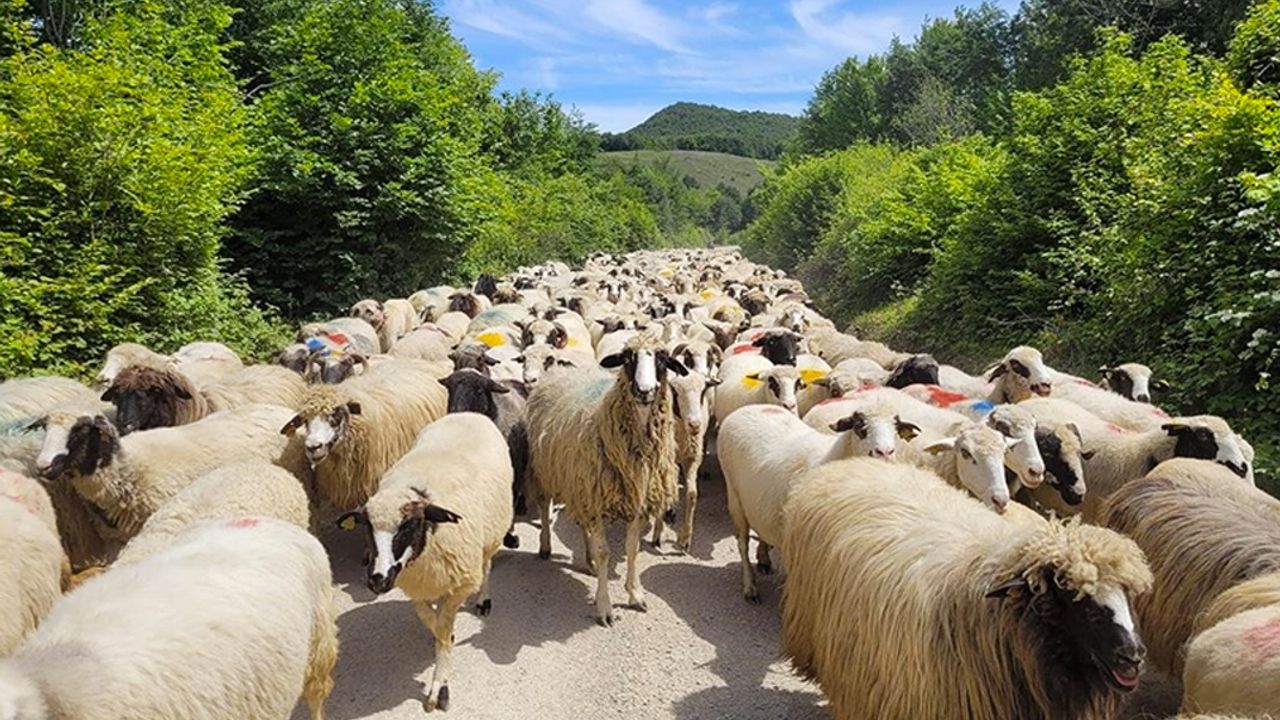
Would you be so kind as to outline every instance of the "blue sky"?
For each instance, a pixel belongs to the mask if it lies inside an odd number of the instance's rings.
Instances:
[[[551,93],[565,105],[578,107],[589,121],[610,132],[628,129],[666,105],[683,99],[734,108],[800,113],[822,73],[850,55],[864,56],[885,50],[892,37],[913,38],[926,18],[951,16],[957,0],[688,0],[440,0],[439,5],[480,66],[501,72],[503,89],[533,88]],[[999,0],[999,5],[1013,12],[1019,0]]]

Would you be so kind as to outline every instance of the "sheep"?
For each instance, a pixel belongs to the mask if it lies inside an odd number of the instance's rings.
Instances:
[[[1037,421],[1035,433],[1035,441],[1045,466],[1044,480],[1047,485],[1055,490],[1066,505],[1072,507],[1080,505],[1083,501],[1087,491],[1083,466],[1084,460],[1093,456],[1093,452],[1084,450],[1082,437],[1077,426],[1072,423],[1050,423]],[[1024,503],[1039,505],[1028,492],[1020,492],[1018,498]]]
[[[303,343],[315,337],[328,337],[343,347],[350,345],[352,349],[366,356],[378,354],[381,350],[378,332],[367,321],[354,317],[338,317],[323,323],[315,323],[302,326],[296,338],[297,342]]]
[[[707,341],[690,339],[674,343],[670,349],[671,355],[681,361],[687,369],[698,373],[707,378],[718,378],[721,365],[723,361],[723,351],[717,346]]]
[[[61,402],[82,398],[91,391],[84,385],[72,379],[56,376],[41,376],[43,377],[20,378],[0,382],[0,423],[9,423],[40,415],[49,408]]]
[[[942,388],[966,398],[983,398],[990,397],[994,391],[994,383],[989,382],[985,376],[975,376],[951,365],[941,364],[938,371],[939,379],[936,384]]]
[[[1160,428],[1142,433],[1132,432],[1101,420],[1071,403],[1053,398],[1037,398],[1019,404],[1032,412],[1040,423],[1071,423],[1080,431],[1085,451],[1083,467],[1088,490],[1082,503],[1075,507],[1064,506],[1047,488],[1037,488],[1032,494],[1042,505],[1063,515],[1080,513],[1086,522],[1098,522],[1105,500],[1126,483],[1144,476],[1159,463],[1177,457],[1214,460],[1242,479],[1249,471],[1235,436],[1224,420],[1214,416],[1200,416],[1171,419]]]
[[[1183,675],[1185,691],[1184,712],[1226,712],[1256,714],[1280,711],[1280,688],[1276,684],[1276,656],[1273,639],[1275,627],[1280,626],[1280,573],[1267,573],[1241,583],[1221,593],[1197,617],[1193,636],[1186,646],[1186,660]]]
[[[1026,346],[1020,346],[1011,350],[998,362],[985,373],[986,380],[994,385],[987,399],[997,403],[1015,403],[1036,396],[1044,397],[1050,395],[1056,373],[1044,363],[1040,350]]]
[[[149,365],[162,367],[173,363],[173,359],[169,356],[163,355],[137,343],[120,343],[111,348],[106,355],[103,367],[96,376],[96,383],[104,388],[112,383],[117,375],[123,368],[133,365]]]
[[[447,362],[451,353],[455,346],[455,342],[438,327],[433,324],[423,324],[398,340],[391,348],[388,354],[393,357],[424,360],[430,362]]]
[[[182,532],[201,522],[233,519],[245,516],[273,517],[305,530],[311,529],[309,499],[299,478],[282,468],[259,459],[223,465],[203,475],[165,501],[147,520],[137,535],[131,539],[119,553],[112,567],[118,567],[138,563],[169,547]]]
[[[528,462],[528,440],[526,418],[526,400],[528,392],[524,384],[518,381],[500,382],[489,377],[477,370],[468,368],[454,372],[440,381],[448,391],[447,413],[473,412],[488,417],[499,429],[506,441],[514,474],[511,488],[513,507],[518,515],[523,513],[526,473]],[[504,539],[504,547],[517,548],[520,544],[513,527]]]
[[[1280,571],[1280,501],[1246,484],[1226,468],[1201,460],[1177,459],[1160,464],[1147,475],[1117,489],[1106,504],[1100,518],[1104,525],[1133,538],[1145,553],[1157,580],[1155,591],[1134,606],[1141,626],[1147,629],[1153,664],[1178,677],[1183,669],[1182,645],[1190,638],[1196,616],[1224,590],[1262,574]],[[1090,494],[1094,493],[1094,481],[1090,475]]]
[[[196,342],[182,346],[172,357],[172,364],[198,388],[213,384],[242,369],[244,364],[240,357],[227,346],[216,342]]]
[[[465,337],[472,318],[465,313],[457,311],[452,311],[444,313],[433,322],[448,337],[455,342],[459,342]]]
[[[654,338],[642,335],[632,339],[622,353],[605,358],[600,364],[603,369],[624,368],[615,376],[599,370],[569,369],[551,371],[532,391],[528,406],[531,470],[529,485],[538,502],[542,523],[539,554],[543,559],[550,557],[551,501],[559,499],[582,528],[597,581],[595,600],[597,622],[610,627],[614,619],[608,591],[609,551],[604,535],[604,523],[617,518],[628,522],[626,538],[628,605],[640,611],[647,609],[636,562],[644,521],[671,506],[677,492],[678,468],[671,394],[667,381],[668,372],[683,376],[689,372]]]
[[[519,304],[498,304],[478,314],[468,325],[467,334],[472,335],[479,333],[491,328],[513,326],[530,316],[527,308]]]
[[[486,310],[491,308],[491,300],[486,296],[468,291],[459,291],[452,294],[449,298],[449,304],[447,308],[448,312],[460,312],[473,319]]]
[[[273,404],[285,407],[296,407],[306,387],[305,382],[295,373],[276,365],[258,365],[242,369],[201,390],[176,368],[158,368],[147,366],[134,366],[123,369],[100,399],[115,404],[117,411],[117,423],[122,434],[126,435],[135,431],[189,424],[220,410],[227,410],[252,404]]]
[[[420,318],[424,322],[433,322],[447,310],[450,296],[455,293],[457,289],[447,286],[438,286],[418,291],[409,296],[408,300]]]
[[[363,528],[368,562],[367,586],[379,595],[398,587],[410,598],[421,621],[435,638],[436,663],[424,709],[448,710],[455,616],[468,597],[478,593],[477,611],[484,616],[492,610],[490,587],[491,564],[512,521],[510,490],[513,476],[505,441],[496,426],[486,417],[472,413],[453,413],[424,428],[411,450],[384,475],[378,488],[361,509],[344,515],[339,522],[346,528]]]
[[[1127,399],[1142,403],[1152,403],[1152,391],[1166,391],[1169,387],[1166,381],[1157,379],[1153,380],[1153,371],[1148,366],[1137,363],[1125,363],[1112,368],[1104,366],[1098,369],[1104,382],[1111,391]]]
[[[36,464],[41,477],[59,484],[68,484],[89,507],[95,530],[104,538],[123,542],[137,534],[149,516],[173,495],[210,470],[229,463],[244,460],[263,460],[283,466],[302,480],[310,477],[299,446],[272,432],[294,414],[291,409],[266,405],[252,405],[215,414],[189,425],[143,431],[121,437],[115,427],[101,414],[81,414],[67,433],[49,433]]]
[[[305,427],[306,454],[314,470],[316,499],[340,510],[349,510],[362,504],[377,488],[378,479],[410,448],[421,429],[445,413],[447,395],[431,365],[417,361],[396,359],[370,368],[369,372],[335,386],[311,386],[304,397],[296,415],[276,427],[282,435],[291,435]]]
[[[925,354],[918,354],[909,357],[897,364],[883,384],[888,387],[901,388],[916,384],[939,385],[939,364],[932,356]]]
[[[789,575],[783,593],[783,646],[797,672],[821,684],[835,719],[876,718],[883,720],[1006,720],[1012,718],[1110,718],[1121,694],[1137,686],[1145,651],[1131,618],[1129,598],[1149,590],[1153,579],[1136,544],[1114,532],[1073,522],[1046,521],[1028,512],[1020,522],[1007,522],[924,470],[862,458],[824,464],[800,478],[784,509],[782,549]]]
[[[715,392],[714,415],[718,422],[722,422],[740,407],[755,404],[769,404],[778,405],[791,412],[798,412],[797,394],[801,389],[802,381],[798,370],[792,366],[776,366],[761,355],[735,355],[727,358],[721,367],[721,384]]]
[[[894,462],[899,439],[911,440],[920,428],[899,418],[894,408],[886,403],[872,403],[852,412],[831,425],[834,436],[822,433],[806,425],[794,415],[774,406],[747,406],[729,416],[720,427],[717,449],[726,485],[729,512],[734,524],[742,569],[743,596],[748,602],[759,603],[755,572],[749,560],[749,536],[752,529],[758,537],[757,560],[759,571],[768,575],[772,569],[768,549],[781,543],[782,506],[796,478],[812,467],[843,458],[868,456]]]
[[[101,573],[61,599],[16,654],[0,661],[0,717],[4,720],[118,720],[122,718],[232,720],[289,717],[300,695],[309,703],[311,720],[322,720],[338,649],[336,613],[329,561],[321,544],[306,532],[271,518],[246,517],[192,528],[167,549],[139,563]]]
[[[358,301],[350,308],[349,315],[367,322],[376,331],[379,343],[378,352],[388,352],[398,339],[409,333],[418,323],[418,313],[407,299],[389,299],[382,303],[371,299]]]
[[[719,383],[717,378],[709,379],[705,374],[681,359],[677,352],[672,354],[690,371],[686,376],[674,375],[669,381],[672,392],[672,409],[677,420],[675,434],[680,482],[684,486],[683,517],[675,546],[679,552],[688,552],[691,547],[695,513],[698,496],[698,479],[705,448],[705,440],[710,422],[710,394]],[[654,519],[652,544],[659,548],[664,527],[664,515],[657,515]]]
[[[1103,389],[1083,381],[1070,381],[1053,384],[1051,397],[1071,401],[1105,420],[1131,431],[1142,432],[1157,429],[1169,420],[1169,415],[1159,408],[1144,402],[1135,402],[1108,390]]]
[[[892,350],[882,343],[859,340],[850,335],[841,333],[831,328],[822,327],[813,329],[807,336],[810,351],[834,366],[845,360],[855,358],[869,358],[886,370],[891,370],[909,356]]]
[[[65,575],[63,551],[55,527],[51,529],[52,509],[48,497],[36,486],[29,479],[20,486],[17,478],[0,471],[0,542],[5,550],[0,555],[0,657],[13,653],[25,638],[38,626],[60,594]]]

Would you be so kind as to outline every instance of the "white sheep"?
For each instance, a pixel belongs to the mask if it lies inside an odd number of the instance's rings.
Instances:
[[[11,423],[42,415],[50,408],[65,401],[80,399],[93,393],[90,389],[77,381],[59,376],[41,376],[43,377],[19,378],[0,382],[0,423]]]
[[[1280,711],[1280,656],[1274,645],[1275,629],[1280,626],[1280,573],[1273,572],[1248,580],[1225,591],[1214,600],[1196,620],[1197,632],[1185,647],[1184,692],[1183,713],[1229,713],[1252,717],[1272,716]]]
[[[504,438],[490,419],[476,413],[456,413],[445,416],[424,429],[411,450],[387,472],[377,490],[359,511],[349,513],[339,520],[344,527],[362,526],[365,533],[369,588],[380,595],[398,586],[411,600],[420,619],[435,638],[436,663],[425,705],[426,711],[449,708],[455,614],[468,597],[479,593],[478,612],[488,614],[492,607],[490,580],[492,561],[513,518],[510,491],[513,473]]]
[[[418,313],[410,302],[404,299],[389,299],[381,303],[370,298],[358,302],[351,307],[349,314],[366,322],[377,332],[379,343],[379,352],[388,352],[396,342],[419,324]]]
[[[1131,431],[1142,432],[1156,429],[1169,421],[1170,416],[1158,407],[1145,402],[1137,402],[1105,389],[1084,381],[1056,382],[1052,387],[1051,397],[1070,401],[1084,408],[1100,418]]]
[[[843,458],[869,456],[890,462],[895,460],[899,439],[910,440],[918,431],[917,427],[900,419],[893,407],[886,404],[868,404],[835,421],[830,428],[836,435],[826,434],[806,425],[793,414],[777,407],[757,405],[745,407],[729,416],[720,427],[717,450],[725,480],[729,512],[734,524],[742,569],[743,595],[750,602],[759,602],[755,573],[749,559],[749,535],[753,529],[758,537],[757,560],[760,573],[772,572],[768,548],[781,544],[782,507],[797,477],[812,467]]]
[[[311,338],[326,337],[340,345],[349,347],[367,357],[381,352],[380,341],[376,330],[367,321],[354,317],[338,317],[323,323],[313,323],[302,326],[296,338],[298,342],[304,343]]]
[[[596,620],[603,625],[612,625],[613,616],[608,587],[609,551],[604,535],[605,523],[616,518],[628,522],[626,540],[628,605],[643,611],[646,607],[636,562],[641,534],[648,519],[670,507],[676,497],[678,472],[671,394],[666,379],[668,371],[683,375],[689,372],[654,338],[642,335],[635,338],[621,354],[610,356],[600,364],[605,368],[625,368],[615,376],[605,371],[570,368],[554,370],[537,383],[529,399],[528,414],[531,465],[530,490],[537,499],[542,520],[539,556],[550,557],[551,502],[558,499],[583,529],[587,555],[596,572]]]
[[[782,546],[788,574],[783,600],[783,650],[801,676],[817,680],[830,702],[833,720],[1009,720],[1015,718],[1109,718],[1118,708],[1120,694],[1137,686],[1145,651],[1130,614],[1129,598],[1150,588],[1152,577],[1135,543],[1114,532],[1073,522],[1049,522],[1026,510],[1018,522],[1007,522],[926,471],[862,458],[823,464],[800,479],[785,507]]]
[[[682,552],[688,552],[691,547],[698,493],[698,478],[705,451],[705,441],[711,418],[711,398],[719,379],[710,379],[703,373],[684,363],[691,371],[685,376],[675,375],[669,379],[672,392],[672,406],[676,421],[677,462],[680,472],[680,481],[684,488],[682,509],[683,517],[677,537],[676,548]],[[660,547],[666,513],[654,517],[652,544]],[[673,357],[681,358],[673,351]]]
[[[95,530],[104,538],[123,542],[137,534],[149,516],[173,495],[210,470],[239,460],[261,460],[281,465],[303,480],[310,476],[300,443],[293,443],[276,432],[294,413],[291,409],[267,405],[254,405],[214,414],[193,424],[137,432],[121,437],[115,427],[101,414],[84,414],[64,433],[48,433],[36,466],[41,476],[60,484],[69,484],[90,508]]]
[[[59,596],[65,576],[63,551],[55,526],[51,528],[52,507],[46,494],[28,478],[0,471],[0,545],[5,549],[0,554],[0,656],[12,654],[27,635],[34,631]]]
[[[771,361],[759,354],[740,354],[727,357],[721,367],[721,384],[715,392],[714,414],[718,422],[722,422],[740,407],[756,404],[767,404],[778,405],[793,413],[798,411],[798,395],[803,382],[797,369],[788,365],[775,366]]]
[[[433,366],[422,361],[395,359],[373,367],[367,372],[337,385],[311,386],[304,397],[297,414],[277,427],[281,434],[291,435],[304,427],[306,454],[314,469],[316,500],[341,510],[349,510],[362,504],[377,488],[379,478],[410,448],[421,429],[446,413],[447,394]]]
[[[306,532],[274,519],[247,517],[226,522],[202,524],[181,535],[171,547],[139,563],[101,573],[58,601],[43,623],[14,656],[0,660],[0,720],[118,720],[122,718],[232,720],[288,718],[301,694],[310,706],[312,720],[323,720],[323,704],[331,692],[338,647],[334,595],[328,558],[321,544]]]
[[[172,355],[172,365],[193,382],[197,388],[201,388],[219,381],[244,367],[244,363],[234,351],[222,343],[205,341],[190,343],[180,348]]]
[[[308,531],[311,527],[309,502],[305,489],[297,477],[279,466],[259,460],[226,464],[204,474],[169,498],[147,519],[139,533],[128,542],[116,558],[113,567],[137,563],[170,546],[176,537],[189,528],[201,522],[233,519],[245,516],[273,517]]]
[[[388,354],[393,357],[421,360],[431,362],[448,362],[450,354],[455,346],[455,341],[434,324],[423,324],[398,340],[391,348]]]
[[[449,286],[437,286],[418,291],[409,296],[409,301],[423,322],[433,322],[447,311],[451,296],[458,290]]]

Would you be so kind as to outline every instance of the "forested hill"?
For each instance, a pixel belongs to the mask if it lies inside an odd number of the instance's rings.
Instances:
[[[800,118],[784,114],[756,111],[737,111],[704,104],[680,102],[662,109],[639,125],[621,134],[604,136],[601,147],[607,151],[640,149],[663,150],[702,150],[763,159],[777,159],[796,132]]]

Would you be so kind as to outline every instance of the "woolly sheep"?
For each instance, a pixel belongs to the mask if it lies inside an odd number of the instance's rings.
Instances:
[[[473,319],[491,307],[491,300],[484,295],[468,291],[459,291],[452,294],[449,298],[448,312],[460,312]]]
[[[983,398],[990,397],[995,389],[994,384],[987,380],[985,376],[975,376],[951,365],[941,364],[939,368],[939,379],[937,385],[949,391],[957,393],[966,398]]]
[[[738,408],[754,404],[768,404],[777,405],[795,413],[798,408],[797,394],[800,390],[802,381],[798,370],[792,366],[776,366],[763,356],[750,354],[729,356],[721,367],[722,383],[715,392],[714,415],[721,423]]]
[[[885,370],[890,371],[909,356],[892,350],[882,343],[861,340],[830,328],[820,327],[812,330],[807,336],[810,351],[834,366],[845,360],[857,358],[864,358],[872,360]]]
[[[228,464],[206,473],[165,501],[147,520],[138,534],[129,541],[116,558],[113,568],[138,563],[170,546],[181,533],[198,523],[221,520],[226,521],[245,516],[273,517],[308,531],[311,526],[308,498],[300,480],[285,469],[264,461],[256,460]]]
[[[818,680],[830,702],[834,719],[927,720],[1006,720],[1012,718],[1110,718],[1121,693],[1137,685],[1145,651],[1131,618],[1128,598],[1148,590],[1153,580],[1135,543],[1107,530],[1080,524],[1045,521],[1027,512],[1021,522],[1007,522],[924,470],[857,458],[823,465],[801,478],[785,507],[783,552],[788,574],[783,600],[783,649],[800,675]]]
[[[1056,373],[1044,363],[1040,350],[1026,346],[1020,346],[1011,350],[998,362],[985,373],[987,381],[995,383],[988,398],[995,403],[1015,403],[1036,396],[1048,396],[1052,388]]]
[[[250,517],[192,528],[169,548],[141,562],[102,573],[59,600],[40,627],[14,656],[0,661],[0,720],[118,720],[122,718],[232,720],[288,717],[301,695],[307,700],[312,720],[322,720],[324,703],[332,689],[332,672],[337,656],[336,612],[328,558],[318,540],[289,524],[267,518]]]
[[[435,638],[436,663],[425,705],[426,710],[448,709],[455,615],[467,598],[479,592],[477,608],[482,615],[491,611],[490,576],[492,561],[512,520],[510,490],[513,476],[505,441],[495,425],[486,417],[472,413],[449,414],[424,429],[411,450],[384,475],[377,491],[359,511],[346,514],[340,521],[346,527],[360,526],[364,531],[368,569],[367,585],[374,593],[383,594],[398,586],[411,600],[420,619]]]
[[[601,364],[605,369],[624,368],[615,376],[605,371],[567,368],[552,371],[533,389],[528,406],[531,470],[529,484],[538,501],[542,523],[539,556],[550,556],[551,502],[558,499],[583,529],[587,554],[596,573],[596,620],[603,625],[612,625],[613,617],[608,588],[609,550],[603,533],[606,521],[626,520],[627,588],[629,606],[643,611],[646,607],[636,562],[644,521],[670,507],[676,496],[678,469],[671,395],[667,381],[669,371],[684,376],[688,371],[654,338],[638,335],[620,354],[607,357]]]
[[[182,346],[172,357],[173,365],[199,388],[215,383],[243,368],[244,364],[240,357],[226,345],[216,342],[195,342]]]
[[[132,365],[144,365],[163,366],[173,363],[173,358],[156,352],[138,343],[121,343],[114,346],[107,352],[103,366],[96,377],[97,384],[102,387],[109,386],[121,369]]]
[[[362,355],[369,356],[380,353],[380,342],[377,332],[368,322],[356,317],[338,317],[323,323],[316,323],[305,325],[299,331],[296,340],[304,343],[308,340],[316,337],[329,336],[343,344],[349,344]]]
[[[358,302],[351,307],[349,312],[350,316],[365,321],[376,331],[379,342],[378,352],[388,352],[398,339],[409,333],[418,323],[418,313],[407,299],[389,299],[381,303],[370,298]]]
[[[68,484],[89,505],[96,530],[105,538],[121,541],[134,537],[151,514],[176,493],[207,472],[225,464],[243,460],[263,460],[283,466],[302,479],[310,477],[299,443],[292,443],[274,432],[294,414],[291,409],[266,405],[253,405],[214,414],[190,425],[142,431],[121,437],[113,425],[101,414],[82,414],[67,433],[49,433],[37,463],[41,476],[58,484]]]
[[[1182,647],[1192,634],[1194,619],[1222,591],[1259,575],[1280,571],[1280,501],[1241,482],[1232,472],[1218,465],[1201,460],[1178,459],[1160,464],[1145,477],[1125,484],[1111,496],[1100,518],[1106,526],[1133,538],[1144,551],[1157,580],[1154,592],[1135,603],[1137,618],[1149,637],[1152,663],[1178,677],[1183,669]]]
[[[455,342],[459,342],[465,337],[472,318],[464,313],[455,311],[445,313],[437,318],[433,323],[438,327],[450,338]]]
[[[423,324],[398,340],[391,348],[388,354],[393,357],[412,359],[418,359],[430,362],[448,362],[455,343],[444,331],[434,324]]]
[[[60,594],[64,575],[64,555],[56,530],[50,527],[52,509],[47,497],[33,497],[36,492],[43,493],[38,487],[20,489],[16,478],[7,473],[0,473],[0,534],[0,545],[5,549],[0,554],[0,657],[12,654],[21,643],[39,624]]]
[[[1144,402],[1136,402],[1083,381],[1072,381],[1061,383],[1055,383],[1052,387],[1051,397],[1071,401],[1091,412],[1104,420],[1131,431],[1142,432],[1157,429],[1169,420],[1169,415],[1159,408]]]
[[[720,427],[717,448],[726,487],[729,512],[734,524],[742,567],[743,595],[750,602],[759,602],[755,573],[749,560],[749,535],[753,529],[758,537],[757,559],[760,572],[767,574],[772,570],[768,549],[782,542],[782,507],[798,476],[814,466],[844,458],[869,456],[891,462],[895,460],[899,439],[909,440],[919,432],[917,427],[900,419],[892,405],[869,403],[830,425],[834,437],[806,425],[794,415],[778,407],[757,405],[745,407],[729,416]]]
[[[102,400],[113,403],[117,410],[117,424],[122,434],[126,435],[135,431],[189,424],[216,412],[254,404],[270,404],[293,408],[297,406],[307,386],[297,374],[277,365],[255,365],[226,375],[220,380],[200,390],[176,368],[158,368],[146,366],[131,366],[121,371],[114,382],[102,395]]]
[[[1269,573],[1237,585],[1218,596],[1197,620],[1198,631],[1186,648],[1186,661],[1183,676],[1185,692],[1183,712],[1237,713],[1254,717],[1280,714],[1280,657],[1274,642],[1276,628],[1280,626],[1280,573]]]
[[[672,406],[676,421],[676,458],[683,487],[683,517],[677,537],[676,549],[687,553],[691,547],[698,493],[698,478],[705,450],[705,441],[710,422],[711,394],[719,383],[719,379],[708,379],[706,375],[681,360],[690,371],[686,376],[674,375],[669,380],[672,393]],[[660,546],[664,525],[664,515],[655,515],[652,542],[655,547]],[[680,360],[680,356],[673,352],[673,356]]]
[[[314,470],[316,499],[341,510],[349,510],[362,504],[377,488],[379,478],[410,448],[421,429],[445,413],[447,395],[432,366],[419,361],[397,359],[370,368],[368,372],[338,385],[309,387],[296,415],[276,427],[281,434],[291,435],[304,428],[306,454]]]
[[[10,423],[43,414],[47,409],[62,402],[83,397],[92,392],[86,386],[72,379],[58,376],[42,376],[44,377],[20,378],[0,382],[0,423]]]
[[[450,296],[455,293],[457,289],[447,286],[438,286],[418,291],[409,296],[408,300],[423,322],[433,322],[447,310]]]
[[[1080,506],[1065,507],[1054,494],[1043,487],[1035,490],[1032,495],[1045,506],[1062,514],[1081,513],[1086,522],[1095,522],[1100,518],[1103,502],[1127,482],[1142,477],[1159,463],[1177,457],[1213,460],[1234,472],[1238,479],[1245,476],[1247,468],[1235,435],[1223,420],[1214,416],[1172,418],[1159,429],[1140,433],[1130,432],[1099,419],[1071,403],[1053,398],[1039,398],[1019,404],[1032,412],[1043,423],[1061,422],[1074,424],[1081,434],[1085,451],[1084,470],[1088,492]]]
[[[1127,399],[1142,403],[1152,403],[1153,391],[1163,391],[1168,389],[1168,383],[1162,380],[1153,380],[1153,372],[1150,367],[1137,363],[1126,363],[1113,367],[1100,367],[1099,372],[1104,382],[1109,389]]]

